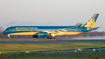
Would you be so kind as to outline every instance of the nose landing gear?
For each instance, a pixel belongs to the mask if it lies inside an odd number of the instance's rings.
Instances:
[[[7,35],[9,38],[10,40],[10,35]]]

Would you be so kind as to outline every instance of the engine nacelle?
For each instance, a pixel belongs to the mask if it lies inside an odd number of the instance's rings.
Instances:
[[[46,32],[39,32],[38,35],[40,37],[47,37],[48,35],[48,33]]]
[[[35,38],[42,37],[48,37],[49,35],[49,33],[41,31],[32,36]]]

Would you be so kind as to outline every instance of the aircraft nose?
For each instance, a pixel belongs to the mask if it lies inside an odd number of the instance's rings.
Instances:
[[[6,34],[6,32],[4,31],[1,33]]]

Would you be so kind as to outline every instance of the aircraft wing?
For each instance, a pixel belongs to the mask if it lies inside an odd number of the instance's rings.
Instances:
[[[77,28],[81,26],[82,24],[79,25],[75,27],[69,28],[60,29],[48,31],[48,33],[49,33],[53,34],[51,35],[54,36],[59,33],[61,33],[68,30],[69,29]]]

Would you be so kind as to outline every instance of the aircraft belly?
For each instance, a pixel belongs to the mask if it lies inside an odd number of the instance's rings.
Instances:
[[[33,35],[37,32],[22,32],[18,33],[13,33],[7,35]]]
[[[33,35],[37,32],[22,32],[18,33],[13,33],[7,35]],[[56,35],[73,35],[82,33],[84,32],[63,32],[55,34]]]

